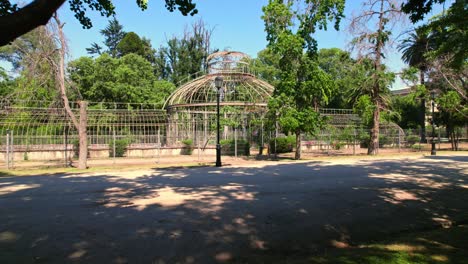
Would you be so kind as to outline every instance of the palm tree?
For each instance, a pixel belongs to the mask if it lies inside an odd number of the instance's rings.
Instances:
[[[428,51],[433,50],[433,45],[428,31],[420,27],[411,32],[407,38],[401,41],[400,45],[398,46],[398,50],[402,52],[402,60],[410,66],[415,67],[419,69],[420,77],[420,84],[425,86],[425,74],[427,70],[428,66],[428,62],[425,55]],[[421,125],[421,143],[426,143],[425,119],[426,113],[426,102],[424,96],[421,96],[420,127]]]

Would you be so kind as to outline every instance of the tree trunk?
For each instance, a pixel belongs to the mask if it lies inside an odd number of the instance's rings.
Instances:
[[[87,102],[85,101],[80,101],[80,108],[79,131],[79,156],[78,169],[87,169],[87,157],[88,153],[87,134]]]
[[[296,147],[295,156],[295,160],[300,160],[301,158],[301,134],[300,130],[296,130]]]
[[[384,44],[382,35],[384,30],[384,0],[380,0],[379,25],[377,33],[378,34],[377,41],[375,48],[375,53],[374,68],[375,72],[373,78],[374,78],[372,101],[375,105],[375,109],[373,113],[373,118],[371,131],[370,136],[370,140],[368,148],[368,155],[377,155],[379,147],[379,139],[380,107],[380,90],[379,73],[382,69],[381,64],[382,49]]]
[[[376,155],[378,154],[379,144],[379,130],[380,110],[380,106],[378,102],[376,104],[376,108],[373,113],[373,125],[371,129],[370,136],[370,140],[368,148],[368,155]]]
[[[78,122],[76,115],[73,112],[70,107],[68,98],[66,93],[65,80],[65,63],[66,45],[66,41],[65,37],[63,33],[63,28],[64,24],[61,23],[57,15],[58,14],[54,14],[54,20],[56,21],[59,40],[60,42],[59,56],[59,60],[58,65],[53,58],[49,59],[51,64],[55,70],[57,83],[64,106],[66,112],[72,121],[73,124],[78,131],[79,137],[79,158],[78,169],[87,169],[87,151],[88,153],[87,144],[87,102],[83,101],[80,102],[80,118]]]
[[[420,114],[420,122],[421,132],[420,143],[427,143],[426,134],[426,129],[425,125],[426,117],[426,101],[424,97],[421,97]],[[424,72],[423,70],[420,70],[420,83],[421,85],[425,85]]]

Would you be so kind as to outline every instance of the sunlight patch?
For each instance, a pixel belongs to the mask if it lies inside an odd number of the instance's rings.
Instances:
[[[14,185],[10,186],[0,187],[0,195],[4,195],[20,191],[30,189],[37,188],[41,186],[40,184],[17,184],[19,185]]]

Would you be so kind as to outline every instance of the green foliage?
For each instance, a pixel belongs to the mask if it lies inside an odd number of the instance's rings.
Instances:
[[[375,107],[375,106],[372,102],[371,97],[368,95],[363,95],[358,98],[358,99],[354,105],[353,111],[356,113],[360,116],[364,126],[368,128],[371,126],[372,122],[373,114]]]
[[[262,50],[257,54],[257,58],[249,60],[249,65],[251,70],[256,73],[259,77],[275,87],[278,85],[280,78],[280,72],[279,68],[280,55],[274,52],[269,48],[265,48],[267,49]]]
[[[400,118],[392,118],[392,121],[398,124],[401,128],[405,129],[410,128],[416,128],[420,127],[420,114],[421,108],[419,102],[417,101],[422,100],[416,96],[416,93],[412,93],[405,96],[393,96],[391,101],[392,109],[398,113]]]
[[[126,34],[126,33],[123,29],[123,27],[115,17],[110,20],[108,25],[104,29],[100,30],[101,35],[103,35],[104,39],[104,44],[107,48],[107,50],[103,50],[103,48],[96,43],[92,43],[90,48],[85,48],[89,54],[95,54],[100,55],[104,52],[108,53],[113,57],[117,57],[117,45],[119,44]]]
[[[318,64],[322,70],[329,74],[330,78],[334,81],[335,85],[330,87],[332,88],[330,92],[331,98],[326,106],[330,108],[351,108],[352,106],[349,96],[354,91],[360,89],[359,81],[365,78],[364,73],[354,59],[352,59],[350,53],[337,48],[332,48],[330,49],[321,49],[318,53]]]
[[[88,29],[92,27],[92,21],[88,16],[89,10],[94,10],[98,12],[103,16],[109,17],[115,14],[115,7],[111,0],[69,0],[70,8],[75,14],[75,16],[83,27]],[[177,9],[184,15],[193,15],[198,12],[192,0],[165,0],[166,5],[165,5],[168,10],[172,12]],[[147,7],[147,0],[136,0],[136,4],[144,11]],[[0,13],[3,12],[4,8],[0,8]]]
[[[379,145],[380,147],[384,147],[384,145],[388,145],[388,144],[392,143],[391,139],[388,137],[382,134],[379,134]]]
[[[317,42],[312,36],[318,28],[326,30],[327,22],[335,20],[335,28],[338,29],[338,24],[343,16],[344,0],[318,1],[305,1],[306,8],[295,11],[296,7],[301,5],[303,1],[290,1],[286,2],[271,0],[263,8],[263,19],[265,23],[265,29],[267,36],[268,46],[274,54],[279,57],[279,80],[275,88],[274,96],[269,103],[269,119],[273,122],[279,121],[282,130],[286,132],[292,132],[299,135],[303,132],[314,133],[324,122],[314,110],[321,104],[326,104],[334,87],[334,83],[328,74],[321,69],[316,61],[317,53]],[[300,159],[300,149],[296,149],[296,159]]]
[[[222,140],[220,141],[221,149],[223,155],[231,155],[231,156],[235,155],[235,145],[236,141],[233,139],[229,139],[231,140]],[[237,142],[237,147],[238,155],[250,156],[250,143],[246,140],[242,139],[238,139]]]
[[[407,144],[411,146],[419,142],[420,141],[420,137],[416,135],[407,135],[405,141],[406,139]]]
[[[292,152],[295,145],[296,140],[296,136],[289,136],[285,137],[279,137],[271,139],[270,138],[269,145],[270,153],[274,153],[275,154]]]
[[[211,34],[212,30],[207,27],[201,19],[191,25],[191,30],[184,33],[184,37],[174,37],[168,40],[165,46],[160,48],[154,59],[155,71],[159,78],[169,80],[178,86],[180,82],[189,80],[195,76],[195,74],[205,70],[208,55],[213,51],[210,48]]]
[[[116,48],[119,56],[122,57],[128,54],[133,53],[139,55],[143,57],[144,55],[145,50],[144,43],[141,39],[137,34],[133,32],[128,32],[130,33],[126,33],[122,40],[119,43]]]
[[[165,100],[175,88],[174,85],[166,81],[157,80],[154,75],[152,65],[142,57],[132,53],[119,58],[113,58],[105,53],[96,59],[84,57],[69,63],[69,67],[70,79],[77,85],[85,100],[96,102],[151,103],[155,104],[159,107],[163,106]]]
[[[0,97],[4,97],[10,94],[14,91],[14,83],[9,77],[6,71],[0,65]]]
[[[184,139],[186,140],[182,140],[183,147],[181,153],[183,155],[191,155],[193,151],[193,140],[191,139]]]
[[[115,157],[124,157],[125,154],[128,146],[131,142],[129,139],[117,139],[119,140],[115,140]],[[114,157],[114,142],[110,142],[112,143],[109,143],[109,157]]]

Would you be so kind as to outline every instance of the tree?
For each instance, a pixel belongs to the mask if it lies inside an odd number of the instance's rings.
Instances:
[[[59,97],[58,91],[56,85],[56,79],[50,64],[49,58],[57,59],[57,51],[58,47],[55,42],[53,33],[50,27],[42,26],[22,36],[14,41],[9,45],[0,47],[0,58],[11,63],[14,71],[17,75],[15,82],[15,87],[11,94],[11,96],[21,100],[26,100],[30,102],[37,100],[43,100],[56,101]]]
[[[126,33],[123,29],[123,27],[115,17],[113,19],[109,21],[109,23],[106,28],[101,30],[100,32],[104,37],[104,44],[107,48],[106,52],[110,54],[113,58],[117,56],[117,47],[124,37],[125,37]]]
[[[425,85],[425,76],[428,66],[427,54],[434,49],[434,45],[433,45],[428,32],[425,28],[420,27],[411,32],[407,38],[402,40],[398,48],[402,53],[402,60],[410,66],[415,67],[419,69],[420,76],[419,78],[421,87]],[[420,118],[419,125],[420,123],[421,132],[420,143],[427,143],[426,136],[425,124],[426,116],[426,105],[425,94],[421,94],[420,101],[419,120]]]
[[[275,87],[276,87],[280,79],[280,69],[279,65],[280,61],[280,55],[274,52],[269,48],[265,48],[267,49],[262,50],[257,54],[257,58],[249,60],[250,69],[254,72],[261,78],[269,83]]]
[[[132,53],[126,55],[121,58],[112,58],[109,54],[106,53],[95,59],[87,57],[82,57],[69,63],[68,73],[73,83],[77,85],[82,94],[84,99],[95,102],[101,102],[142,103],[149,103],[154,104],[158,107],[162,107],[165,100],[176,87],[169,82],[157,80],[154,75],[152,65],[144,58],[139,55]]]
[[[14,88],[12,80],[9,77],[7,73],[3,67],[0,67],[0,97],[4,97],[12,93]]]
[[[55,74],[57,88],[59,90],[63,105],[68,116],[71,119],[72,123],[78,131],[79,139],[79,154],[78,169],[87,169],[87,157],[88,153],[87,132],[87,113],[86,115],[87,102],[83,101],[79,101],[80,109],[79,117],[71,110],[67,94],[65,74],[65,58],[67,51],[67,45],[65,36],[63,32],[64,24],[61,23],[57,14],[54,14],[55,28],[54,34],[57,47],[58,56],[47,58]]]
[[[331,108],[352,108],[353,104],[352,98],[350,97],[354,91],[360,89],[360,85],[365,73],[360,65],[356,64],[356,60],[352,58],[349,52],[336,48],[332,48],[330,49],[321,49],[318,53],[318,62],[321,69],[322,69],[331,76],[335,83],[334,89],[331,93],[331,97],[326,107]]]
[[[303,3],[299,1],[269,0],[268,5],[263,7],[263,19],[265,23],[265,28],[267,35],[268,46],[279,57],[280,80],[275,88],[274,94],[268,105],[269,109],[268,116],[273,120],[277,120],[281,127],[286,133],[291,132],[296,135],[296,148],[295,159],[301,159],[301,133],[305,132],[314,133],[321,125],[323,121],[315,110],[318,104],[327,103],[333,83],[328,75],[318,67],[317,58],[317,41],[312,37],[317,29],[327,29],[327,22],[335,20],[335,29],[338,29],[339,22],[343,16],[344,1],[340,0],[326,1],[327,2],[307,0]],[[292,11],[297,7],[299,11]],[[302,4],[306,5],[301,8]]]
[[[169,77],[167,78],[177,85],[181,81],[191,77],[195,74],[200,72],[206,70],[206,62],[208,55],[212,52],[211,45],[211,35],[213,30],[208,28],[202,20],[199,20],[192,24],[190,28],[186,28],[182,38],[174,37],[168,40],[166,46],[159,49],[159,52],[156,56],[156,67],[155,71],[161,74],[160,78]]]
[[[448,135],[452,146],[452,150],[458,150],[458,138],[460,133],[457,133],[457,128],[463,127],[467,125],[468,109],[466,106],[466,100],[465,102],[460,98],[459,94],[454,91],[447,91],[446,93],[440,94],[436,101],[437,102],[437,106],[440,111],[438,115],[440,123],[446,126]]]
[[[435,3],[436,4],[446,3],[446,0],[407,0],[406,2],[402,4],[402,8],[401,8],[403,12],[410,15],[410,18],[414,23],[419,21],[423,19],[427,13],[428,14],[431,11]]]
[[[119,44],[126,34],[126,33],[123,29],[123,27],[115,17],[111,19],[105,29],[100,30],[100,34],[104,36],[104,45],[108,48],[105,51],[113,57],[117,57],[117,45]],[[86,49],[89,54],[95,54],[100,55],[102,54],[101,50],[104,49],[96,43],[92,43],[91,47]]]
[[[118,44],[116,48],[118,56],[121,57],[131,53],[137,54],[141,56],[144,56],[144,50],[145,52],[144,44],[140,37],[135,33],[134,32],[130,32],[126,34],[123,38]]]
[[[358,48],[359,56],[370,60],[373,66],[372,79],[367,90],[375,107],[373,114],[372,127],[370,133],[371,139],[368,148],[368,155],[374,155],[378,154],[379,142],[379,135],[380,113],[385,104],[382,94],[388,91],[388,86],[392,76],[385,72],[382,62],[385,52],[385,48],[389,41],[392,29],[394,24],[400,21],[401,13],[396,3],[388,0],[366,0],[363,4],[363,9],[361,13],[353,17],[351,21],[350,28],[351,33],[355,36],[352,43],[355,48]]]
[[[468,4],[462,0],[456,0],[448,10],[435,18],[429,24],[424,27],[431,32],[431,39],[433,40],[435,48],[429,55],[433,58],[444,56],[449,67],[457,70],[461,70],[467,65],[468,49],[468,23],[465,21],[468,16]]]
[[[12,4],[17,1],[4,0],[0,0],[0,33],[0,46],[6,45],[18,37],[42,25],[46,25],[53,15],[66,0],[35,0],[25,6],[20,8],[17,4]],[[108,17],[115,14],[115,9],[112,0],[69,0],[71,10],[84,28],[91,28],[92,24],[91,20],[87,15],[90,9],[98,12],[102,15]],[[192,0],[165,0],[166,8],[172,12],[177,9],[184,15],[193,15],[198,12]],[[144,11],[147,7],[147,0],[136,0],[136,4]]]

